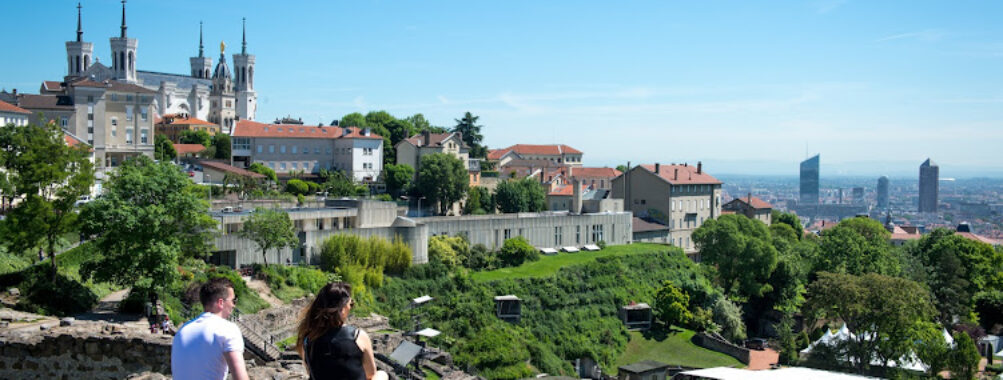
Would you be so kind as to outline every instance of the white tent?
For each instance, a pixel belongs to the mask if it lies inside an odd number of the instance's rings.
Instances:
[[[852,334],[845,323],[835,334],[828,330],[823,336],[811,344],[805,349],[800,352],[803,354],[810,354],[814,348],[821,344],[826,345],[830,345],[848,340],[857,339],[857,335]],[[915,353],[911,353],[897,361],[890,361],[884,364],[877,358],[872,359],[870,364],[874,366],[880,366],[901,368],[915,371],[924,372],[928,369],[927,365],[921,362]],[[946,329],[942,330],[945,341],[949,346],[954,347],[954,341]],[[860,335],[860,339],[868,340],[873,339],[874,333],[865,332]],[[1003,354],[1002,350],[997,356]]]

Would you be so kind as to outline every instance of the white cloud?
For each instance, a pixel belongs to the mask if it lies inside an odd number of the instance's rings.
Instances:
[[[905,39],[916,39],[925,42],[934,42],[942,40],[946,35],[945,31],[938,29],[928,29],[920,31],[896,34],[883,37],[874,41],[877,42],[881,42]]]

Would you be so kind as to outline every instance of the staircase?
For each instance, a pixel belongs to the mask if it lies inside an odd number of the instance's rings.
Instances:
[[[275,361],[281,359],[281,353],[275,345],[268,339],[265,336],[267,330],[259,324],[250,320],[242,318],[238,317],[231,317],[231,319],[240,329],[242,333],[245,347],[263,360],[267,362]]]

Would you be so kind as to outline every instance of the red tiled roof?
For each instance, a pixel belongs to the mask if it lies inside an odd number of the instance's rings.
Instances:
[[[487,157],[488,160],[498,160],[502,157],[507,153],[511,151],[511,149],[507,148],[503,149],[499,149],[489,150]]]
[[[988,244],[995,245],[999,243],[998,241],[981,236],[973,233],[967,232],[956,232],[957,235],[964,237],[968,239]]]
[[[177,154],[198,153],[203,151],[207,148],[200,144],[174,144],[173,146]]]
[[[382,139],[382,136],[372,133],[368,136],[363,136],[362,129],[355,127],[345,127],[345,128],[330,126],[323,127],[288,124],[268,124],[245,120],[241,120],[234,125],[231,136],[236,137],[293,138],[300,138],[335,139],[342,138],[365,139]],[[344,130],[349,130],[348,135],[344,134]]]
[[[77,87],[107,88],[108,90],[118,92],[144,93],[151,94],[156,93],[156,91],[150,90],[144,87],[128,83],[125,83],[113,80],[107,80],[103,82],[98,82],[88,79],[83,79],[69,84],[70,86]]]
[[[517,144],[504,149],[505,150],[511,150],[521,155],[550,155],[573,154],[582,154],[582,152],[564,144],[550,145]]]
[[[93,148],[90,148],[90,146],[81,140],[74,136],[68,133],[63,132],[63,138],[68,147],[72,147],[83,146],[88,147],[88,151],[93,151]]]
[[[684,184],[722,184],[722,182],[710,175],[705,171],[701,171],[701,173],[697,173],[697,166],[687,165],[660,165],[659,173],[655,173],[655,165],[644,164],[639,166],[652,173],[657,175],[671,184],[675,185]],[[675,174],[678,169],[678,178]]]
[[[455,132],[449,132],[445,133],[429,133],[429,142],[428,146],[441,146],[442,142],[446,140],[455,134]],[[424,134],[417,134],[406,139],[409,142],[413,145],[420,147],[425,146],[424,141]],[[463,148],[469,148],[469,147],[461,138],[461,143]]]
[[[174,125],[204,125],[215,126],[216,124],[203,120],[195,118],[174,118],[167,124]]]
[[[754,209],[771,209],[774,207],[768,203],[757,197],[751,197],[747,196],[745,197],[740,197],[735,199],[750,206]]]
[[[0,112],[6,112],[24,114],[31,114],[31,111],[27,110],[3,101],[0,101]]]
[[[618,176],[622,173],[615,168],[601,167],[569,167],[569,177],[598,177],[613,178]]]
[[[18,97],[18,106],[23,108],[30,109],[69,110],[74,110],[72,100],[69,96],[53,95],[19,94]]]
[[[573,196],[574,189],[573,185],[568,184],[564,185],[558,186],[552,190],[546,195],[550,196]],[[585,187],[583,184],[582,189],[582,193],[586,192],[585,191]]]
[[[209,167],[218,170],[242,176],[258,179],[263,179],[266,177],[264,175],[229,165],[221,162],[213,161],[199,161],[199,164],[205,167]]]

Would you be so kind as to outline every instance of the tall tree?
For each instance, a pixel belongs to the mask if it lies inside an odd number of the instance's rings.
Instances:
[[[277,176],[274,170],[258,162],[256,162],[251,164],[248,168],[249,171],[264,175],[273,182],[277,182]]]
[[[933,293],[935,303],[942,323],[950,323],[954,316],[966,317],[974,306],[974,295],[982,291],[992,289],[1003,289],[1003,255],[990,245],[963,237],[947,229],[936,229],[919,240],[918,244],[909,247],[907,254],[921,262],[925,270],[925,275],[921,276]]]
[[[792,213],[787,213],[777,210],[773,210],[771,213],[771,218],[773,222],[773,225],[780,223],[790,226],[797,237],[800,240],[803,235],[804,230],[800,221],[796,214]]]
[[[483,138],[481,131],[482,126],[476,124],[480,117],[472,115],[468,110],[461,119],[455,119],[457,124],[452,131],[461,133],[464,141],[470,146],[470,156],[478,158],[486,158],[487,149],[481,145]]]
[[[412,124],[417,132],[421,132],[428,131],[431,133],[445,133],[449,130],[443,127],[431,125],[429,121],[425,118],[423,114],[419,113],[404,119]]]
[[[469,185],[469,177],[464,164],[461,160],[451,155],[443,153],[434,153],[422,157],[417,182],[417,190],[432,202],[436,202],[439,206],[439,214],[445,214],[452,204],[462,199]]]
[[[689,309],[690,298],[688,294],[670,281],[665,280],[655,294],[654,308],[660,320],[668,326],[674,325],[678,326],[682,326],[689,322],[693,317]]]
[[[31,125],[0,127],[0,173],[4,172],[4,195],[23,198],[21,202],[12,209],[0,227],[5,237],[0,244],[4,244],[11,252],[20,253],[32,248],[44,246],[52,262],[52,276],[56,275],[56,245],[62,235],[76,230],[77,214],[73,212],[73,207],[80,196],[87,194],[94,181],[94,169],[88,158],[89,154],[84,147],[71,147],[66,144],[62,130],[53,123],[42,126]]]
[[[340,127],[353,127],[364,128],[369,126],[366,122],[365,116],[360,113],[356,112],[355,113],[351,113],[344,116],[340,119],[339,124]]]
[[[214,156],[215,159],[230,160],[231,158],[231,139],[229,135],[223,133],[219,133],[214,136],[213,135],[212,144],[215,149]]]
[[[527,177],[520,180],[507,180],[499,183],[495,191],[495,201],[500,211],[504,213],[529,212],[538,212],[546,209],[546,195],[542,187],[537,181],[532,178]]]
[[[386,165],[383,171],[384,181],[387,187],[387,191],[395,196],[400,196],[402,193],[407,192],[411,185],[411,182],[414,176],[414,169],[410,166],[406,164],[401,164],[397,165]]]
[[[879,362],[900,361],[913,351],[917,342],[916,332],[921,323],[930,321],[933,313],[928,293],[924,287],[913,281],[871,273],[860,276],[822,272],[818,274],[818,279],[809,286],[806,313],[813,321],[828,320],[842,320],[855,335],[839,348],[849,362],[854,364],[859,372],[864,372],[875,359]]]
[[[144,155],[124,162],[111,176],[105,187],[103,196],[85,205],[81,213],[84,235],[93,236],[101,254],[84,263],[80,271],[85,277],[133,288],[134,291],[147,292],[155,302],[158,293],[174,285],[179,276],[177,268],[181,257],[203,257],[208,254],[216,225],[215,221],[207,214],[208,204],[188,178],[173,164],[166,162],[155,163]]]
[[[185,130],[180,133],[179,138],[179,142],[183,144],[198,144],[208,147],[212,146],[212,136],[206,131],[201,130],[197,131]]]
[[[271,249],[280,249],[286,247],[294,247],[299,241],[294,231],[292,222],[287,213],[279,210],[271,209],[257,208],[253,214],[246,220],[239,235],[250,240],[251,240],[261,249],[263,261],[266,267],[268,265],[267,256],[267,251]]]
[[[765,224],[738,214],[731,214],[708,220],[693,233],[693,239],[704,261],[718,268],[718,280],[726,294],[746,299],[762,297],[773,290],[769,280],[778,262],[778,252],[772,244],[772,238]]]
[[[177,153],[171,141],[163,134],[155,134],[155,159],[159,161],[169,161],[173,160],[177,157]]]
[[[814,271],[825,271],[837,273],[845,273],[858,275],[866,273],[877,273],[887,275],[898,275],[900,271],[899,260],[889,241],[889,233],[878,221],[868,218],[855,217],[843,220],[836,226],[823,232],[820,245],[821,254],[817,258]]]

